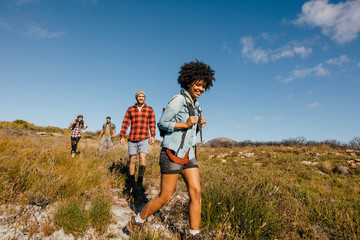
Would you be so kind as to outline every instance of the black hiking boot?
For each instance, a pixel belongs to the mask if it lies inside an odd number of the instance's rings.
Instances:
[[[135,185],[136,190],[142,193],[143,193],[147,190],[143,187],[142,183],[136,183],[136,187]]]

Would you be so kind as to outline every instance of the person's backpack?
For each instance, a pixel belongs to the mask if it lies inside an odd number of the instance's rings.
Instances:
[[[105,122],[103,125],[103,130],[105,130],[106,124]],[[114,129],[114,123],[111,123],[111,128]]]
[[[188,108],[189,114],[191,116],[195,116],[195,110],[192,104],[191,100],[186,93],[182,92],[181,95],[184,96],[187,108]],[[200,122],[201,120],[201,112],[199,108],[196,110],[198,110],[199,116],[198,115],[197,131],[200,131],[200,136],[202,142],[202,131]],[[188,130],[187,128],[183,133],[182,137],[182,141],[180,147],[180,149],[182,149],[184,144],[185,137]],[[167,132],[166,131],[159,128],[161,138],[162,137],[164,137]],[[163,108],[163,113],[165,109],[166,108]]]

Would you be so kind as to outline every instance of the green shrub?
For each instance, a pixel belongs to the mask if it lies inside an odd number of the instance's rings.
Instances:
[[[85,201],[82,199],[73,198],[60,205],[54,215],[54,222],[56,226],[64,229],[65,233],[71,233],[75,236],[82,236],[85,232],[88,226],[89,219],[89,215],[85,207]]]
[[[108,198],[104,195],[99,195],[92,200],[92,204],[89,211],[90,224],[99,234],[103,234],[106,230],[110,223],[112,218],[111,209],[111,202],[109,198]]]

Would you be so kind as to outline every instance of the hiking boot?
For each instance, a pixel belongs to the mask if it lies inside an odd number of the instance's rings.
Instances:
[[[137,223],[135,219],[135,216],[132,216],[130,221],[128,223],[123,229],[124,230],[122,230],[124,234],[129,235],[133,234],[134,230],[139,230],[143,227],[144,223]]]
[[[73,159],[75,157],[75,153],[72,153],[71,156]]]
[[[128,195],[126,196],[130,196],[133,192],[135,190],[131,187],[127,187],[123,190],[123,194]]]
[[[136,186],[136,190],[137,190],[143,193],[146,191],[142,184],[140,183],[141,184],[137,183]]]

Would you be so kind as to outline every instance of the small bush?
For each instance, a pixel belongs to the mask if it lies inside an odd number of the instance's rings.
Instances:
[[[67,201],[61,205],[57,210],[54,215],[54,222],[57,227],[62,227],[66,233],[71,233],[76,236],[82,236],[85,232],[87,228],[89,220],[89,215],[85,208],[85,201],[81,199],[76,199],[74,198]]]
[[[328,161],[323,161],[325,162],[320,162],[319,167],[320,170],[325,173],[330,174],[333,172],[334,168],[333,164],[332,163]]]
[[[92,205],[91,205],[89,214],[90,222],[91,226],[100,234],[104,234],[106,230],[111,221],[112,216],[111,211],[111,202],[106,196],[102,195],[95,197],[92,201]]]

